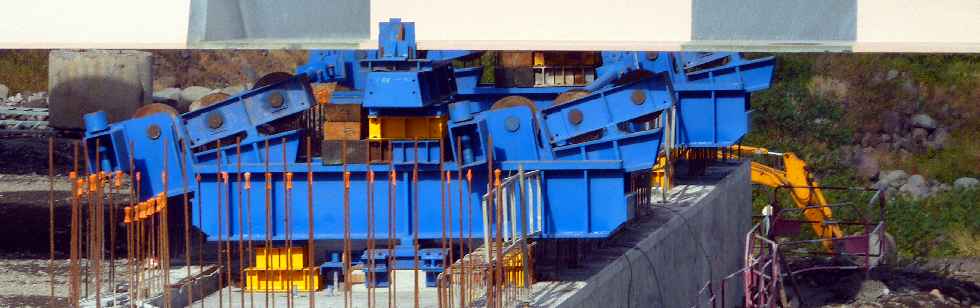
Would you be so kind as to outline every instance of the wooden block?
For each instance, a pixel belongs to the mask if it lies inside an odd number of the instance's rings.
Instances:
[[[331,100],[332,94],[336,88],[336,83],[319,83],[312,86],[315,98],[318,104],[329,104]]]
[[[321,144],[321,158],[324,165],[334,165],[346,163],[365,163],[368,158],[367,140],[358,140],[354,141],[342,140],[324,140]]]
[[[534,81],[535,77],[533,68],[527,67],[529,68],[499,68],[495,69],[495,79],[499,87],[530,87],[534,86]]]
[[[583,54],[582,64],[586,66],[598,66],[599,64],[599,60],[600,56],[598,53],[594,52],[587,52]]]
[[[362,270],[352,270],[351,273],[351,283],[356,284],[360,284],[365,282],[365,272]]]
[[[323,125],[323,132],[324,140],[341,140],[356,141],[361,139],[361,122],[325,122]]]
[[[584,52],[566,52],[568,53],[564,53],[564,61],[563,65],[568,66],[577,66],[582,65]]]
[[[502,68],[507,68],[531,67],[533,63],[533,52],[528,52],[503,51],[499,53],[499,63]]]
[[[391,153],[388,148],[390,145],[387,141],[373,140],[369,142],[369,150],[368,157],[371,162],[387,162],[391,160]]]
[[[322,105],[324,120],[330,122],[358,122],[362,121],[362,109],[360,104],[329,104],[325,105]]]

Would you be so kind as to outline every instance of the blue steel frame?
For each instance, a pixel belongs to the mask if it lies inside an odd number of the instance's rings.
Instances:
[[[651,168],[656,162],[663,138],[663,127],[636,123],[640,119],[663,118],[674,107],[677,115],[676,147],[719,147],[735,144],[747,133],[750,93],[770,86],[774,64],[772,57],[749,60],[736,53],[685,53],[604,51],[596,80],[582,89],[591,94],[555,107],[550,102],[571,87],[500,88],[478,84],[481,68],[452,68],[451,60],[479,56],[481,52],[465,51],[427,52],[425,57],[416,57],[413,24],[394,19],[382,24],[378,51],[311,51],[309,61],[290,79],[239,94],[217,104],[175,117],[161,114],[109,124],[101,113],[86,115],[86,143],[90,149],[89,161],[99,152],[101,169],[130,171],[128,160],[133,159],[142,175],[140,200],[163,192],[170,197],[180,196],[186,187],[203,210],[193,214],[192,222],[213,242],[219,236],[234,240],[239,233],[250,231],[253,237],[265,238],[265,194],[263,173],[271,173],[272,239],[286,239],[282,213],[290,208],[292,240],[306,240],[308,227],[306,172],[313,172],[315,240],[343,239],[344,166],[326,164],[314,157],[312,171],[297,156],[308,132],[301,129],[265,135],[257,128],[305,111],[315,104],[308,84],[333,81],[352,89],[333,93],[332,103],[360,103],[371,115],[420,114],[449,114],[447,152],[432,141],[422,142],[418,191],[409,184],[414,157],[412,141],[392,142],[397,150],[390,165],[349,164],[345,171],[350,172],[351,238],[366,239],[366,173],[373,170],[378,180],[374,185],[375,235],[380,239],[395,237],[405,246],[415,233],[422,239],[437,239],[442,235],[440,161],[445,172],[473,172],[472,192],[465,196],[466,211],[479,214],[482,195],[487,192],[487,146],[492,140],[493,166],[511,174],[519,168],[542,171],[544,198],[544,229],[538,236],[546,238],[602,238],[610,235],[629,219],[625,193],[629,173]],[[492,103],[509,95],[520,95],[532,100],[536,108],[515,107],[491,110]],[[394,170],[396,217],[387,217],[389,185],[385,179]],[[238,210],[251,208],[251,231],[237,224]],[[454,180],[449,186],[452,208],[459,209],[459,183]],[[253,188],[244,192],[236,173],[251,173]],[[163,154],[166,150],[170,187],[162,187]],[[482,231],[480,214],[463,224]],[[293,188],[287,193],[283,172],[293,172]],[[236,136],[241,137],[241,156],[227,139]],[[576,139],[598,131],[603,133],[582,143]],[[419,210],[419,225],[413,225],[412,210]],[[457,137],[463,150],[462,158],[455,155]],[[570,120],[573,113],[584,115],[577,124]],[[159,137],[148,133],[153,126],[161,129]],[[395,234],[387,234],[388,222],[395,224]],[[239,198],[239,194],[251,196],[252,205]],[[217,223],[218,206],[226,219]],[[221,181],[221,173],[229,173],[230,182]],[[460,226],[454,224],[449,231],[458,235]],[[211,122],[216,116],[222,120],[218,128]],[[220,149],[215,142],[225,138]],[[241,160],[241,171],[234,167]]]

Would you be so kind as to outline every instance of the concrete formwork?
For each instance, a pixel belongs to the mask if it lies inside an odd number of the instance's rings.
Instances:
[[[743,267],[744,238],[751,226],[751,184],[749,162],[711,166],[707,175],[696,179],[680,179],[678,186],[671,190],[668,202],[655,205],[648,214],[625,226],[622,232],[580,253],[580,264],[573,268],[560,270],[555,280],[538,282],[534,285],[533,306],[559,307],[690,307],[700,303],[705,306],[710,295],[707,290],[702,291],[708,281],[712,281],[712,290],[718,305],[722,300],[721,280]],[[741,274],[725,280],[724,307],[741,305],[742,291]],[[548,254],[539,249],[537,254]]]

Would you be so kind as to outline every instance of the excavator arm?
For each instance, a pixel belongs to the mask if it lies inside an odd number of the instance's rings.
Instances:
[[[793,153],[774,153],[765,148],[739,145],[717,151],[717,158],[722,159],[731,158],[733,153],[743,156],[768,155],[781,157],[786,170],[780,170],[758,162],[751,162],[751,179],[753,183],[773,187],[787,187],[794,203],[801,211],[807,221],[812,221],[811,226],[817,236],[823,239],[830,239],[841,238],[843,234],[839,226],[830,222],[833,216],[831,208],[827,207],[828,203],[821,190],[818,182],[813,180],[810,176],[805,162]],[[666,169],[668,164],[665,157],[661,155],[652,170],[651,184],[655,186],[662,187],[668,186]],[[701,154],[682,151],[677,151],[672,154],[678,158]],[[823,241],[823,246],[829,250],[833,248],[833,241]]]
[[[825,239],[841,238],[843,235],[839,225],[824,223],[832,219],[833,215],[832,210],[827,207],[828,203],[821,190],[819,183],[811,179],[807,170],[805,162],[793,153],[773,153],[764,148],[741,146],[733,148],[743,155],[772,155],[781,156],[786,170],[781,170],[756,162],[751,162],[751,177],[753,183],[772,187],[788,187],[793,201],[797,207],[802,209],[803,216],[809,221],[814,221],[811,225],[816,235]],[[824,241],[823,245],[828,249],[832,248],[832,241]]]

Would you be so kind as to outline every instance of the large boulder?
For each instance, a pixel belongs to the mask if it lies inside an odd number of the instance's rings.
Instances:
[[[0,101],[2,101],[6,100],[6,99],[9,94],[9,88],[6,86],[2,84],[0,84]]]
[[[116,50],[89,50],[85,51],[67,50],[54,50],[49,53],[48,74],[50,125],[55,128],[78,129],[83,128],[83,114],[105,110],[111,123],[131,118],[136,109],[152,102],[152,84],[153,58],[151,53],[142,51]]]
[[[46,92],[36,92],[38,93],[33,93],[27,97],[25,101],[22,105],[22,107],[37,108],[44,108],[48,106],[48,98]]]
[[[246,87],[243,85],[232,85],[221,89],[221,92],[230,95],[228,96],[233,96],[237,94],[246,90]]]
[[[949,133],[947,129],[941,127],[936,130],[930,137],[925,144],[929,149],[934,150],[939,150],[944,149],[949,138]]]
[[[875,186],[875,187],[879,189],[896,188],[900,187],[905,184],[909,176],[905,171],[901,170],[887,170],[881,172],[878,177],[878,181]]]
[[[181,100],[188,103],[196,101],[212,92],[212,89],[204,87],[198,86],[192,86],[186,88],[182,90],[181,95]]]
[[[876,176],[879,172],[879,162],[876,154],[872,151],[863,151],[857,159],[857,166],[856,171],[857,175],[866,180],[870,179]]]
[[[936,129],[938,124],[933,118],[926,114],[920,114],[922,113],[914,115],[911,119],[911,122],[914,127],[918,127],[926,129],[930,131]]]
[[[166,102],[167,101],[178,102],[181,100],[181,96],[182,90],[178,88],[168,88],[158,91],[154,92],[153,95],[155,101],[162,101]]]
[[[919,175],[911,175],[908,179],[904,185],[899,188],[899,192],[907,195],[915,199],[919,199],[927,197],[931,191],[929,186],[927,182],[923,176]]]
[[[892,69],[888,71],[885,79],[889,81],[893,80],[899,76],[899,72],[897,70],[893,69]]]
[[[980,182],[978,179],[969,177],[962,177],[955,180],[953,186],[958,189],[973,189],[977,187]]]

